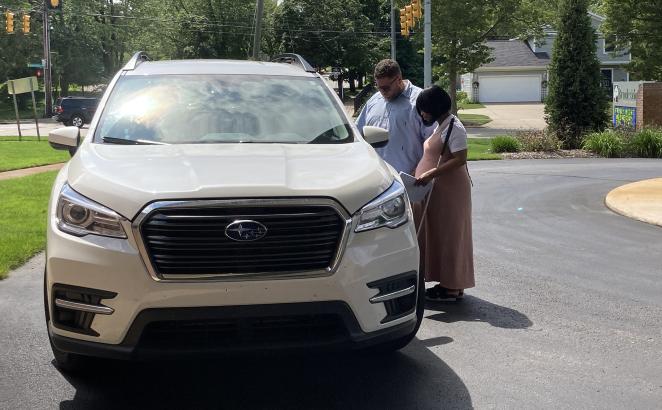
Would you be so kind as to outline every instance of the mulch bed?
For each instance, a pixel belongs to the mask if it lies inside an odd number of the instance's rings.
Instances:
[[[501,154],[503,159],[552,159],[575,158],[600,158],[600,156],[591,152],[579,149],[575,150],[561,150],[546,152],[528,152],[506,153]]]

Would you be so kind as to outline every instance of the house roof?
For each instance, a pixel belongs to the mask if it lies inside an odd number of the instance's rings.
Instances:
[[[527,43],[521,40],[493,40],[486,42],[488,46],[493,49],[492,54],[493,60],[489,63],[482,65],[481,68],[529,67],[536,68],[546,68],[550,61],[548,53],[534,53]]]

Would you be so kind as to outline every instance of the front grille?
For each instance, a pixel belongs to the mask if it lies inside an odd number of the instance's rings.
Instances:
[[[331,266],[342,237],[345,223],[335,209],[329,206],[258,206],[218,207],[186,207],[158,208],[148,215],[140,228],[146,251],[156,273],[160,275],[206,275],[301,272],[325,269]],[[249,220],[261,223],[267,229],[265,237],[252,241],[236,241],[226,237],[225,230],[228,225],[240,220]]]
[[[268,348],[292,345],[322,345],[347,340],[348,332],[341,318],[334,314],[316,314],[312,315],[211,319],[199,320],[161,321],[149,323],[143,331],[140,341],[140,348],[178,350],[212,350],[226,348]]]

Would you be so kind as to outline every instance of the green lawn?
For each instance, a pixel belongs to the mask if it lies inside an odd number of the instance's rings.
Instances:
[[[51,188],[57,172],[53,171],[20,178],[0,181],[0,192],[2,192],[2,199],[0,203],[0,279],[4,279],[9,271],[23,264],[34,255],[44,249],[46,240],[45,233],[46,226],[47,206]]]
[[[483,125],[492,121],[490,117],[484,115],[459,113],[458,115],[460,119],[465,126],[478,126]]]
[[[0,137],[0,172],[5,171],[63,162],[66,162],[70,157],[68,151],[55,150],[49,144],[46,137],[43,137],[39,143],[36,137],[23,137],[23,140],[19,142],[17,137]]]
[[[485,108],[485,106],[479,103],[461,102],[459,103],[458,104],[458,110],[476,109]]]
[[[491,149],[491,140],[487,138],[468,138],[468,160],[472,161],[479,160],[497,160],[501,159],[501,156],[492,152]]]

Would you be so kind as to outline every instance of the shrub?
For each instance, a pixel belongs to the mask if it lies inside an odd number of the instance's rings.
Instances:
[[[626,152],[626,143],[625,141],[624,134],[610,130],[608,131],[591,133],[584,139],[583,146],[585,150],[591,151],[603,157],[622,157]]]
[[[561,147],[561,142],[556,135],[556,134],[548,130],[532,130],[528,131],[520,131],[514,136],[519,143],[522,151],[535,152],[550,152],[559,150]]]
[[[662,129],[644,129],[634,135],[630,141],[630,148],[635,155],[645,158],[662,158]]]
[[[545,110],[548,124],[564,144],[564,148],[572,149],[580,147],[584,133],[595,131],[602,131],[608,125],[607,108],[609,101],[608,96],[601,84],[601,67],[596,51],[597,34],[592,26],[588,11],[590,2],[586,0],[559,0],[559,7],[556,39],[554,43],[549,70],[548,93]]]
[[[492,139],[491,142],[492,151],[495,153],[507,153],[518,152],[520,149],[520,145],[518,141],[514,138],[510,136],[497,136]]]
[[[467,93],[463,91],[458,91],[456,94],[456,101],[459,103],[469,102]]]

